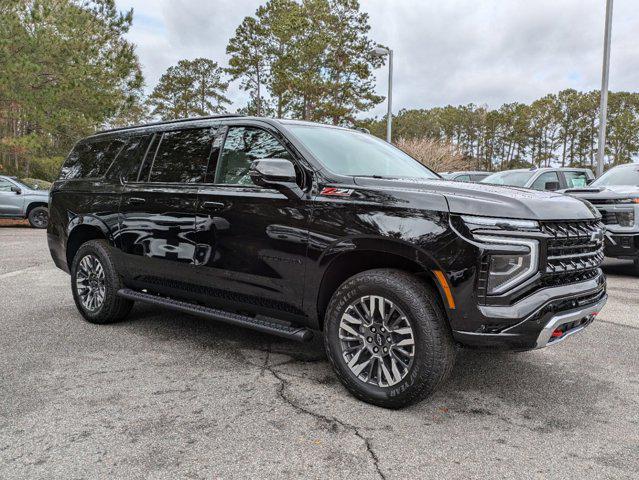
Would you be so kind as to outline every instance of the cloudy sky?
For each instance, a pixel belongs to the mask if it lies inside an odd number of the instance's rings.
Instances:
[[[370,14],[371,39],[395,49],[394,112],[402,108],[420,108],[451,104],[477,103],[492,106],[514,101],[528,102],[545,94],[567,88],[582,90],[598,89],[600,84],[605,0],[360,0],[362,9]],[[246,15],[252,15],[263,0],[116,0],[120,10],[134,8],[134,22],[128,38],[136,44],[149,90],[153,87],[164,70],[183,58],[209,57],[226,66],[225,48],[236,27]],[[616,0],[613,15],[613,26],[610,89],[615,90],[639,91],[639,5],[636,0]],[[247,95],[233,85],[229,94],[235,110],[246,103]],[[385,95],[387,72],[384,68],[377,71],[377,90]],[[365,115],[382,115],[386,107],[382,104]]]

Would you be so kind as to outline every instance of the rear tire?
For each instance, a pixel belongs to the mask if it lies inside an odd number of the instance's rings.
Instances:
[[[42,229],[47,228],[48,224],[48,208],[43,206],[39,206],[34,208],[29,212],[28,219],[30,226],[34,228]]]
[[[118,296],[117,292],[123,287],[122,279],[116,270],[109,249],[108,243],[104,240],[91,240],[81,245],[72,261],[71,270],[71,282],[73,297],[78,309],[86,321],[96,324],[106,324],[113,323],[123,320],[129,313],[133,305],[132,301]]]
[[[400,408],[420,401],[435,391],[450,374],[455,361],[455,347],[444,310],[435,291],[415,276],[403,271],[391,269],[376,269],[360,273],[346,280],[335,292],[329,304],[325,318],[324,338],[327,355],[339,379],[352,394],[363,401],[386,408]],[[363,321],[358,325],[357,318]]]

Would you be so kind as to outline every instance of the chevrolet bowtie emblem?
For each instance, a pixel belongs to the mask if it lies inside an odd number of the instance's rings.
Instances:
[[[598,243],[603,241],[604,237],[604,230],[599,228],[592,232],[590,237],[590,241]]]

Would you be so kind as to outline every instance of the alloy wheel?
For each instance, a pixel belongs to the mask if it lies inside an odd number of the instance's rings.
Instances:
[[[412,366],[415,350],[414,334],[409,319],[398,306],[388,299],[381,296],[370,295],[359,298],[347,307],[340,320],[339,333],[343,357],[351,372],[361,381],[380,387],[389,387],[395,385],[404,379]]]
[[[48,213],[45,211],[38,211],[32,217],[32,222],[35,227],[39,228],[43,228],[47,226],[48,222]]]
[[[94,255],[88,254],[79,262],[76,274],[76,291],[84,308],[91,311],[96,311],[101,307],[104,302],[106,291],[106,285],[104,268],[98,258]]]

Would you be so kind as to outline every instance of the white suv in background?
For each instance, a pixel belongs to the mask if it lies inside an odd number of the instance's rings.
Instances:
[[[495,173],[481,180],[482,183],[529,188],[537,190],[543,190],[554,191],[572,188],[581,188],[585,187],[594,181],[595,177],[591,170],[586,168],[568,168],[544,168],[522,169],[507,170]]]

